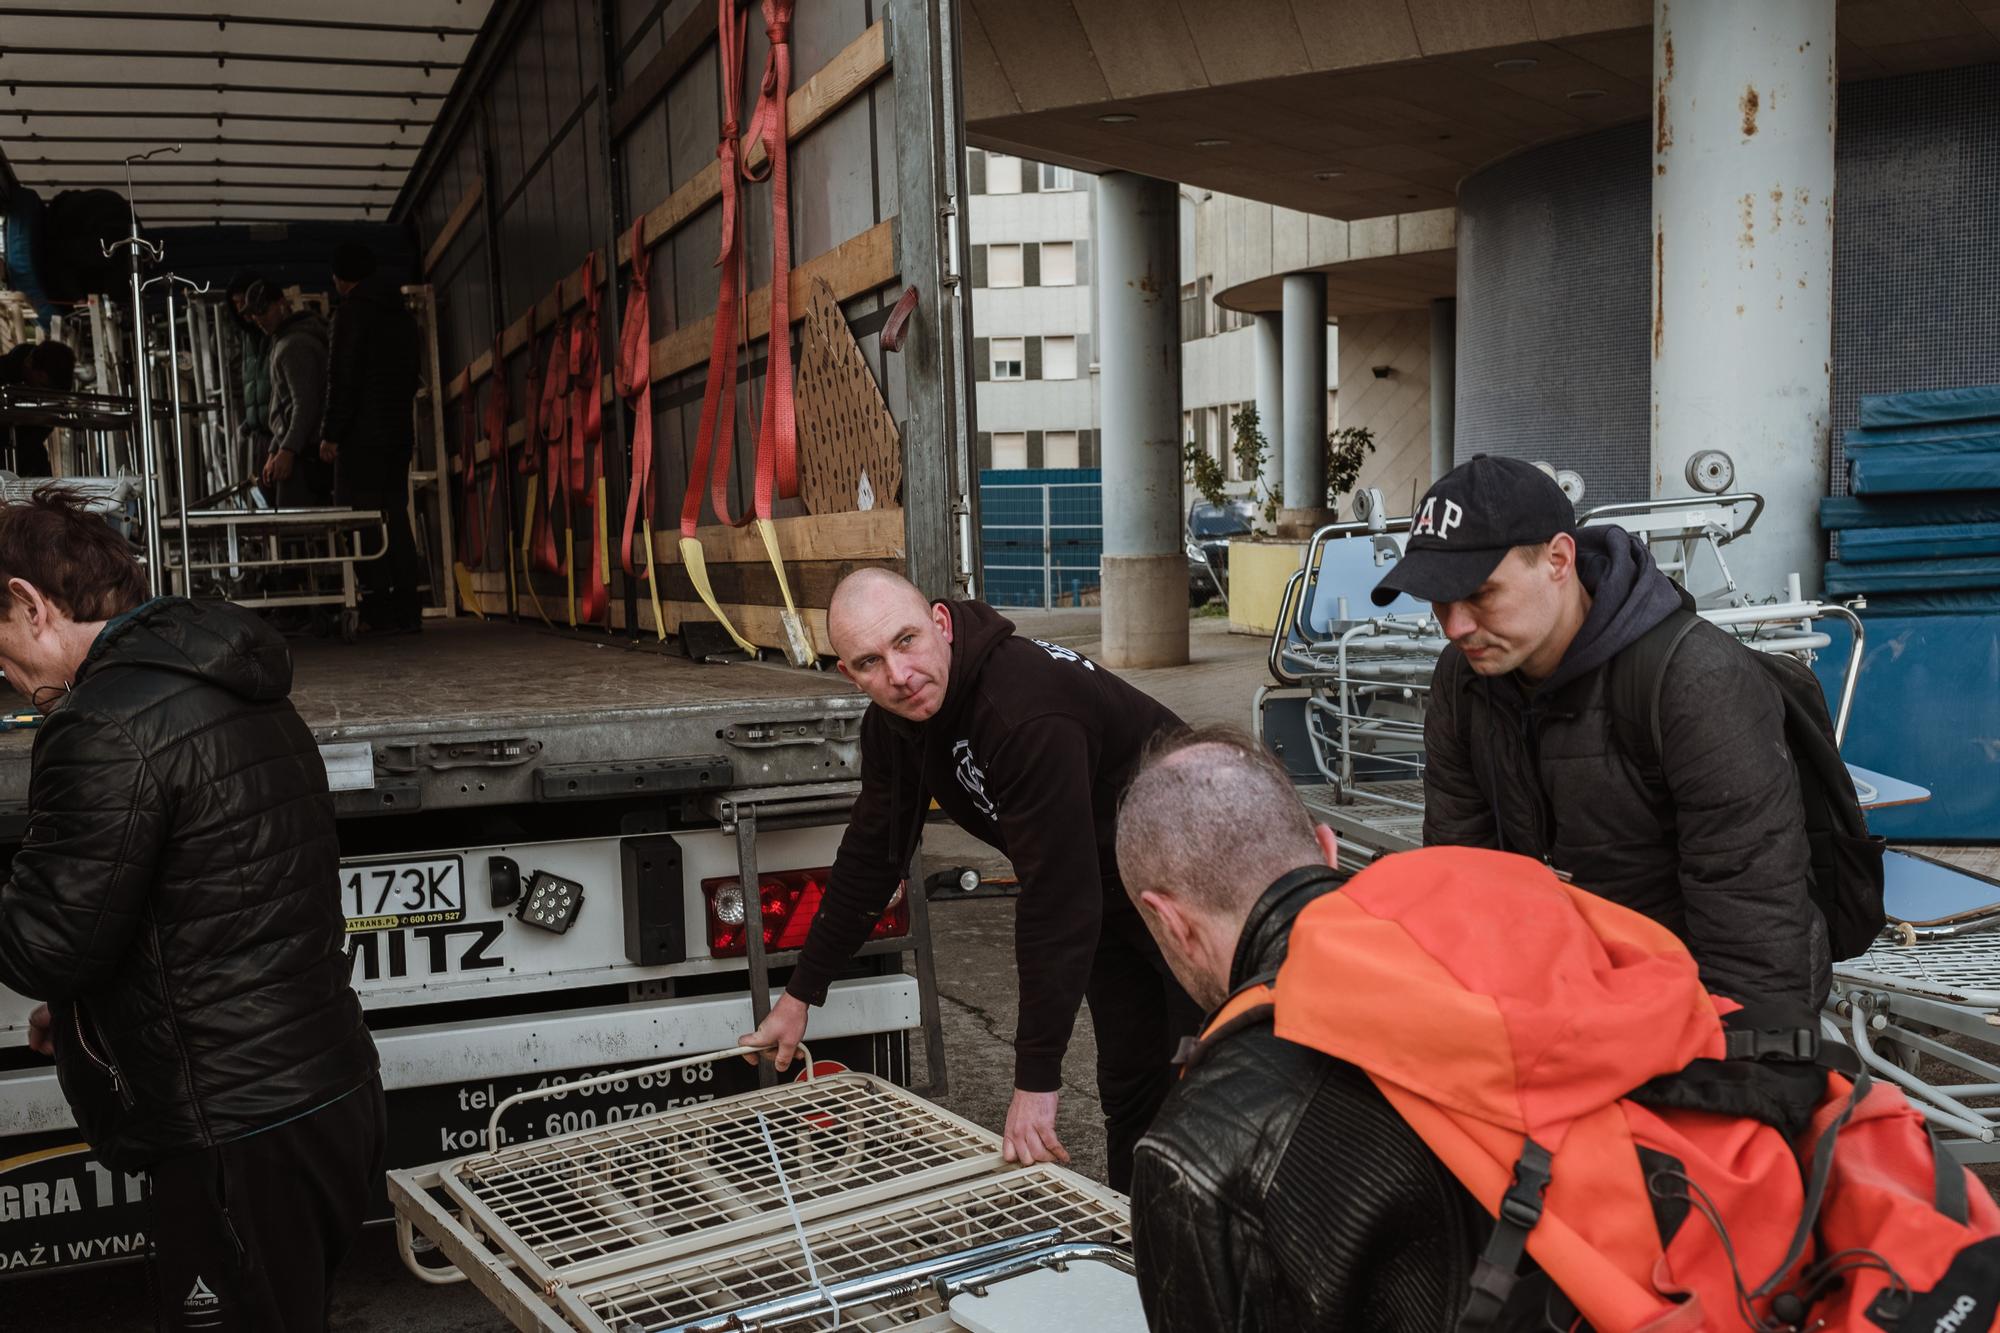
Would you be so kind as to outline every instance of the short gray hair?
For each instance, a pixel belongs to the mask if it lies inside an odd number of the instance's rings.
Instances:
[[[1214,727],[1167,736],[1147,755],[1124,795],[1117,818],[1117,854],[1122,882],[1134,900],[1143,891],[1165,892],[1214,915],[1242,917],[1276,878],[1290,870],[1323,862],[1312,822],[1283,768],[1261,743],[1235,727]]]

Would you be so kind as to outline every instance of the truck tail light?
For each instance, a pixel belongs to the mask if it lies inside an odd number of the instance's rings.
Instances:
[[[827,889],[829,868],[766,873],[759,884],[763,944],[767,953],[801,949]],[[746,954],[745,897],[738,877],[719,877],[701,881],[708,932],[709,953],[714,957],[742,957]],[[910,929],[905,885],[900,885],[870,933],[870,940],[906,935]]]

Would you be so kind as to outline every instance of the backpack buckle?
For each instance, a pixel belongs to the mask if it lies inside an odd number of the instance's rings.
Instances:
[[[1551,1161],[1548,1153],[1530,1140],[1516,1164],[1512,1182],[1501,1198],[1498,1213],[1500,1220],[1526,1231],[1531,1230],[1538,1222],[1544,1210],[1544,1196],[1551,1179]]]
[[[1730,1030],[1725,1033],[1725,1056],[1730,1059],[1757,1061],[1771,1059],[1811,1062],[1818,1060],[1821,1050],[1821,1034],[1814,1028],[1791,1028],[1793,1029]]]

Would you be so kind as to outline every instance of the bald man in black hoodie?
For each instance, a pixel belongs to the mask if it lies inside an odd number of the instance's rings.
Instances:
[[[1111,1185],[1128,1190],[1134,1149],[1171,1085],[1171,1057],[1201,1015],[1171,973],[1118,879],[1114,823],[1118,800],[1149,741],[1185,725],[1167,708],[1068,648],[1016,636],[1014,624],[980,601],[929,602],[913,584],[883,569],[853,573],[836,588],[827,619],[840,670],[872,698],[862,724],[862,787],[831,874],[828,889],[785,994],[748,1042],[775,1046],[778,1068],[785,1068],[805,1030],[808,1006],[823,1003],[829,983],[860,947],[908,869],[932,798],[956,823],[1009,857],[1021,881],[1015,930],[1020,992],[1014,1093],[1005,1128],[1005,1156],[1012,1161],[1068,1161],[1055,1129],[1063,1057],[1081,1000],[1090,1000]]]

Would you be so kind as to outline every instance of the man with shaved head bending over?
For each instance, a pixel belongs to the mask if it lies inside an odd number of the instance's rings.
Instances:
[[[932,798],[957,824],[1010,858],[1021,882],[1015,930],[1020,999],[1013,1095],[1004,1130],[1007,1161],[1069,1161],[1055,1129],[1062,1061],[1081,1000],[1089,999],[1111,1186],[1128,1190],[1134,1149],[1171,1085],[1171,1060],[1182,1037],[1194,1033],[1201,1015],[1171,973],[1118,879],[1114,822],[1119,796],[1150,741],[1183,725],[1172,712],[1093,662],[1062,646],[1017,636],[1013,623],[978,601],[932,602],[900,575],[873,567],[850,575],[834,590],[827,627],[842,672],[873,700],[862,722],[862,788],[831,874],[830,884],[784,996],[748,1042],[774,1047],[778,1069],[786,1068],[807,1026],[808,1006],[823,1003],[831,980],[848,964],[906,875]]]

